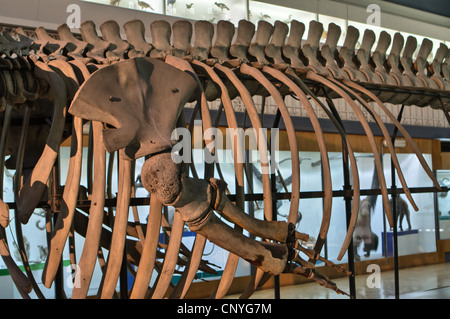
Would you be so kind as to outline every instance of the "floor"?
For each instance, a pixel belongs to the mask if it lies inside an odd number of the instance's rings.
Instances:
[[[399,299],[450,299],[450,262],[432,265],[402,269],[399,270]],[[395,299],[394,271],[379,272],[377,277],[373,274],[362,275],[356,276],[355,282],[356,290],[356,299]],[[329,289],[320,286],[314,282],[299,285],[280,287],[280,299],[349,299],[349,297],[344,295],[340,295]],[[260,299],[274,299],[274,289],[258,290],[253,294],[251,298]],[[348,278],[338,278],[333,280],[340,289],[349,293],[349,282]],[[230,295],[225,298],[236,299],[239,295]]]

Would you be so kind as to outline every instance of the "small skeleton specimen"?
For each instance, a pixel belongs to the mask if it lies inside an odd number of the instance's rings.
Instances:
[[[151,5],[147,2],[139,0],[137,0],[137,4],[143,9],[149,9],[153,11],[154,11],[154,10]]]
[[[410,218],[410,213],[408,205],[406,201],[399,196],[396,199],[396,208],[398,224],[397,224],[401,232],[402,230],[403,232],[403,219],[406,218],[407,226],[408,226],[407,230],[411,230],[412,228]],[[392,198],[390,201],[391,210],[394,204]]]
[[[215,2],[214,5],[221,9],[222,11],[225,10],[230,10],[228,6],[226,4],[222,3]]]

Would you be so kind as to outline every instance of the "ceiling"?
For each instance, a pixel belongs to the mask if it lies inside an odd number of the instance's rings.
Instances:
[[[416,9],[436,14],[446,17],[450,18],[450,4],[449,0],[429,0],[425,1],[421,0],[384,0],[384,1],[397,4]]]

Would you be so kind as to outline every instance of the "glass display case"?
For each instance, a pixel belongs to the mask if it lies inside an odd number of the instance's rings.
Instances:
[[[97,3],[101,4],[114,6],[131,9],[138,10],[155,13],[164,14],[164,0],[82,0],[84,1]]]
[[[415,59],[419,51],[419,48],[422,42],[425,37],[420,35],[404,32],[400,32],[396,30],[390,29],[383,27],[376,26],[348,20],[348,24],[358,29],[360,33],[360,38],[356,45],[356,50],[360,47],[363,35],[365,30],[369,29],[375,32],[375,40],[371,50],[375,50],[380,34],[383,31],[387,32],[391,37],[391,41],[392,43],[395,33],[399,32],[403,37],[406,44],[408,36],[414,36],[417,40],[417,48],[414,52],[412,58]],[[439,47],[440,43],[444,42],[437,39],[426,37],[428,39],[432,41],[433,45],[432,49],[429,56],[429,60],[432,61],[436,52]],[[389,46],[385,54],[389,54],[392,46]]]
[[[199,0],[194,1],[192,0],[166,0],[166,14],[168,15],[180,17],[193,20],[206,20],[212,23],[216,23],[220,20],[230,21],[237,26],[238,22],[243,19],[247,19],[247,1],[237,0],[221,0],[217,1]]]
[[[199,0],[113,0],[82,0],[90,2],[149,12],[168,15],[193,20],[206,20],[212,23],[216,23],[220,20],[230,21],[236,25],[241,19],[247,19],[248,12],[247,1],[243,0],[221,0],[217,1]]]
[[[436,251],[435,215],[434,210],[434,193],[416,193],[411,195],[418,208],[416,212],[403,193],[398,197],[399,205],[397,206],[398,238],[398,256]],[[404,175],[408,187],[433,187],[432,182],[421,167],[417,157],[413,154],[397,154],[398,159]],[[386,228],[383,246],[384,250],[383,254],[390,256],[392,255],[391,237],[393,236],[392,229]],[[388,187],[392,185],[391,176],[391,162],[390,155],[384,155],[385,178]],[[431,166],[431,154],[423,154],[430,168]],[[397,174],[395,183],[398,189],[402,187]]]
[[[398,244],[399,256],[436,251],[435,216],[435,199],[437,204],[436,208],[439,212],[439,226],[441,238],[450,238],[450,208],[447,193],[414,193],[413,197],[420,211],[415,211],[402,193],[398,199],[405,202],[406,211],[398,230]],[[302,244],[313,249],[320,228],[323,212],[323,199],[319,196],[308,195],[323,190],[321,160],[319,152],[303,152],[299,153],[300,165],[300,191],[307,195],[300,197],[299,214],[296,227],[298,231],[312,235],[310,241]],[[361,196],[360,201],[371,201],[372,208],[369,212],[369,222],[355,229],[354,244],[355,261],[391,257],[392,253],[392,242],[393,230],[389,227],[380,196]],[[26,238],[29,257],[36,279],[40,277],[46,257],[45,211],[37,209],[27,225],[23,225],[23,233]],[[336,261],[347,231],[345,202],[343,197],[337,196],[333,198],[331,220],[326,242],[321,254],[326,258],[335,262],[347,262],[347,252],[341,261]],[[426,187],[432,185],[414,154],[398,154],[398,159],[409,187]],[[218,279],[226,264],[229,253],[216,245],[208,243],[205,248],[203,258],[218,272],[216,276],[199,271],[196,280],[211,280]],[[372,153],[355,153],[361,190],[378,188],[377,180],[374,175],[374,159]],[[216,166],[215,176],[226,180],[230,194],[235,194],[235,172],[230,149],[219,150],[220,166],[220,175]],[[278,166],[278,174],[283,177],[284,183],[277,183],[277,192],[282,193],[292,191],[291,178],[292,172],[290,151],[280,151],[277,158]],[[338,152],[328,152],[332,176],[332,187],[334,191],[342,190],[344,183],[342,154]],[[251,166],[250,177],[245,179],[245,189],[247,194],[259,194],[263,193],[260,163],[257,156]],[[259,219],[264,219],[264,205],[261,200],[246,201],[246,212]],[[64,185],[70,156],[70,147],[61,147],[60,165],[61,185]],[[139,175],[144,159],[138,159],[135,165],[135,197],[146,198],[148,193],[139,182]],[[12,202],[12,177],[15,171],[5,170],[4,202]],[[12,224],[7,230],[8,239],[13,257],[17,263],[22,264],[15,245],[15,230]],[[290,206],[290,200],[280,200],[277,205],[277,220],[287,220]],[[202,149],[193,149],[194,163],[198,176],[202,177],[204,173],[204,166],[202,158]],[[133,222],[137,219],[146,224],[148,215],[148,206],[137,206],[137,215],[130,213],[128,221]],[[392,186],[391,178],[390,155],[383,155],[384,175],[387,187]],[[63,255],[65,280],[70,281],[72,272],[69,260],[69,253],[67,247]],[[185,226],[183,243],[189,250],[192,246],[196,235]],[[251,265],[241,260],[235,276],[247,276],[251,274]],[[437,179],[443,186],[447,186],[450,179],[450,171],[437,171]],[[93,293],[100,284],[101,272],[98,266],[95,271],[91,286]],[[81,254],[84,238],[76,233],[77,256]],[[87,187],[87,172],[84,164],[81,179],[81,185]],[[173,207],[166,210],[167,221],[171,223],[174,213]],[[117,194],[117,175],[112,177],[112,193]],[[45,293],[52,298],[53,291],[42,287]],[[431,164],[431,154],[424,154],[426,161]],[[6,267],[0,259],[0,271]],[[66,292],[69,296],[72,290],[67,286]],[[174,284],[180,276],[174,275]],[[164,241],[163,231],[159,240]],[[400,182],[396,180],[397,187],[401,187]],[[87,148],[83,155],[87,157]],[[104,250],[105,257],[109,251]],[[117,161],[113,160],[114,168]],[[152,278],[157,278],[156,272]]]
[[[256,25],[259,20],[264,20],[272,24],[273,24],[278,20],[288,24],[294,19],[301,22],[305,25],[305,30],[302,38],[305,39],[307,38],[309,27],[309,22],[313,20],[317,20],[317,13],[309,12],[291,8],[269,4],[257,1],[249,1],[249,10],[248,17],[250,21]]]

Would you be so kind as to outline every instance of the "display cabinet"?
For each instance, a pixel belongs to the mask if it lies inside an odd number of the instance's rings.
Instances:
[[[248,13],[247,1],[239,0],[221,0],[217,1],[199,0],[194,1],[192,0],[166,0],[166,14],[168,15],[180,17],[193,20],[206,20],[212,23],[216,23],[220,20],[230,21],[237,26],[238,22],[243,19],[247,19],[247,11]]]
[[[309,27],[309,22],[313,20],[317,20],[317,14],[313,12],[309,12],[292,8],[275,5],[257,1],[249,1],[249,20],[256,25],[260,19],[268,22],[272,24],[278,20],[288,24],[295,19],[305,24],[305,30],[302,38],[305,39],[307,38]]]
[[[416,212],[406,200],[403,193],[399,195],[398,200],[405,203],[405,211],[399,210],[399,214],[397,234],[399,256],[436,251],[435,215],[439,226],[439,235],[442,240],[450,237],[450,209],[447,193],[413,192],[413,198],[419,208]],[[321,160],[319,152],[309,151],[300,151],[299,155],[300,163],[300,197],[299,216],[296,226],[297,230],[311,235],[310,241],[303,245],[313,248],[320,229],[323,210],[323,199],[319,193],[323,190]],[[392,257],[394,232],[387,222],[380,195],[361,195],[360,201],[370,201],[372,206],[369,212],[359,211],[370,215],[369,223],[356,228],[353,238],[354,261],[360,261]],[[328,152],[331,170],[333,191],[338,195],[333,197],[331,221],[326,242],[322,251],[324,257],[335,262],[348,262],[348,251],[340,261],[336,259],[347,232],[345,200],[338,192],[342,190],[344,183],[342,152]],[[23,226],[23,232],[30,254],[29,258],[36,276],[40,276],[46,257],[46,237],[44,229],[47,221],[45,207],[35,211],[28,224]],[[245,204],[246,212],[260,219],[264,219],[264,203],[256,196],[263,193],[261,179],[261,168],[258,156],[254,156],[252,162],[246,165],[250,176],[245,181],[245,191],[249,198]],[[421,168],[415,155],[400,152],[397,156],[408,186],[413,190],[418,187],[433,186]],[[374,169],[374,158],[372,153],[356,153],[361,192],[379,188]],[[217,276],[199,271],[196,280],[218,280],[227,262],[228,252],[209,242],[204,251],[204,259],[216,270]],[[276,157],[278,165],[276,190],[278,194],[291,193],[291,155],[289,151],[279,151]],[[234,167],[230,148],[217,151],[221,164],[215,168],[215,176],[227,181],[229,194],[233,196],[236,192]],[[135,164],[135,186],[133,198],[148,198],[148,192],[141,186],[139,175],[144,159],[138,159]],[[129,222],[147,224],[148,207],[144,205],[137,205],[129,216]],[[13,203],[12,180],[14,170],[5,170],[4,201]],[[290,203],[289,199],[280,199],[276,203],[277,220],[286,220],[289,212]],[[59,171],[64,186],[70,147],[61,147]],[[204,176],[204,160],[201,149],[194,149],[192,157],[198,176]],[[70,281],[72,272],[69,253],[67,246],[63,256],[64,280]],[[382,158],[387,187],[391,187],[391,157],[385,154]],[[450,178],[450,170],[442,170],[435,172],[440,185],[448,187]],[[16,234],[11,226],[7,237],[12,247],[13,258],[20,264],[20,258],[14,245]],[[247,276],[251,274],[251,265],[245,262],[240,262],[235,277]],[[185,227],[183,243],[190,250],[195,239],[195,234]],[[97,265],[91,286],[93,291],[100,285],[101,269]],[[117,191],[117,176],[111,175],[111,191],[113,198]],[[89,187],[88,175],[83,165],[81,187]],[[164,211],[169,225],[175,212],[172,207]],[[75,238],[78,249],[84,246],[84,238],[76,233]],[[114,166],[111,172],[116,172],[117,159],[108,157],[107,162]],[[423,154],[426,160],[431,166],[431,154]],[[160,243],[165,244],[164,232],[161,228]],[[399,187],[400,183],[396,175],[395,183]],[[176,274],[173,279],[175,283],[179,278]],[[0,260],[0,268],[6,268]],[[81,251],[77,251],[75,255],[80,256]],[[88,156],[87,148],[83,156]]]
[[[114,6],[131,9],[154,13],[164,14],[164,0],[81,0],[83,1],[92,2],[101,4]]]

